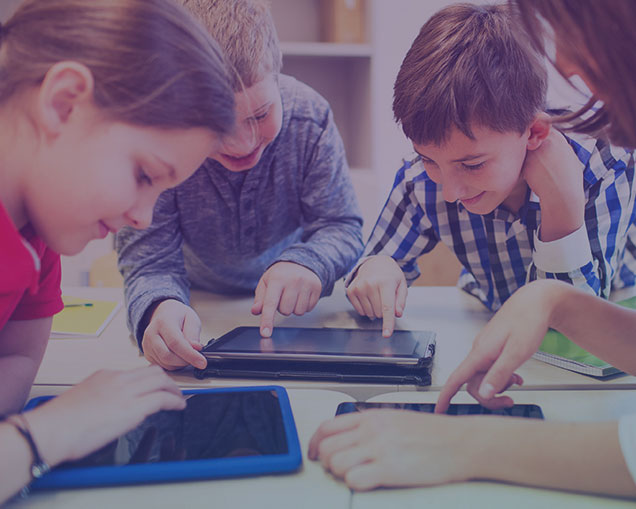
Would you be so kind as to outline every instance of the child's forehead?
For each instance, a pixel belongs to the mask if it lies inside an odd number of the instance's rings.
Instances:
[[[423,156],[433,158],[433,155],[446,159],[456,161],[473,158],[502,150],[510,143],[515,141],[520,137],[519,133],[512,131],[501,132],[485,126],[477,126],[471,127],[471,137],[456,127],[451,128],[444,139],[440,143],[428,142],[413,142],[413,146],[416,151]]]

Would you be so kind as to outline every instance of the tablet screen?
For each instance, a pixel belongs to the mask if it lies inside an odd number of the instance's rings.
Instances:
[[[279,327],[275,328],[271,338],[262,338],[258,327],[238,327],[215,341],[210,343],[204,348],[203,353],[256,353],[291,354],[347,356],[420,358],[430,356],[431,352],[428,346],[436,335],[430,331],[416,331],[396,330],[390,338],[384,338],[379,330],[328,328],[297,328]]]
[[[235,457],[287,454],[288,450],[287,439],[279,402],[275,391],[250,391],[246,392],[204,393],[189,396],[184,411],[162,411],[150,416],[135,429],[82,459],[61,464],[55,469],[82,468],[100,466],[123,465]]]
[[[543,413],[539,406],[532,404],[516,404],[511,407],[495,410],[488,409],[477,403],[469,403],[465,404],[450,404],[447,414],[452,415],[493,415],[519,417],[525,417],[543,419]],[[335,415],[361,411],[369,409],[389,409],[408,410],[430,413],[434,412],[435,404],[431,403],[392,403],[370,402],[346,402],[339,405]]]

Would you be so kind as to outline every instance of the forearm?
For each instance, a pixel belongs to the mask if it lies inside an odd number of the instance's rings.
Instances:
[[[566,423],[494,418],[477,418],[471,430],[472,458],[469,479],[488,479],[532,486],[629,497],[636,497],[636,486],[627,468],[620,446],[616,422],[598,423]]]
[[[308,238],[305,242],[292,245],[280,254],[276,261],[289,261],[305,266],[318,275],[322,285],[322,296],[330,294],[336,280],[344,276],[353,266],[361,254],[363,247],[361,228],[361,220],[353,219],[336,225],[328,225],[319,229]]]
[[[583,348],[613,365],[629,373],[636,375],[636,343],[633,338],[636,333],[636,311],[624,307],[594,296],[566,285],[561,284],[551,289],[554,304],[550,316],[549,325],[563,334]]]
[[[27,443],[24,438],[20,435],[13,425],[5,423],[0,423],[0,443],[2,451],[2,455],[0,458],[0,489],[0,505],[16,493],[31,480],[30,469],[32,459],[31,452]]]
[[[34,359],[29,356],[18,354],[0,357],[0,386],[2,389],[0,392],[0,415],[5,415],[18,412],[22,409],[27,399],[37,372],[39,365],[39,359]]]

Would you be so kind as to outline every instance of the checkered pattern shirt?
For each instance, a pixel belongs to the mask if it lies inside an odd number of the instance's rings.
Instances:
[[[381,254],[390,256],[397,261],[410,285],[420,274],[417,264],[418,257],[432,250],[440,241],[453,251],[463,266],[458,286],[480,299],[490,310],[497,310],[514,291],[530,280],[555,277],[607,299],[612,289],[635,285],[636,276],[636,227],[631,227],[635,217],[634,162],[633,153],[610,145],[603,141],[580,135],[576,135],[567,139],[581,163],[586,198],[585,223],[581,229],[562,239],[544,243],[538,240],[538,230],[541,223],[541,213],[538,197],[529,190],[520,211],[515,214],[500,206],[486,215],[471,214],[460,202],[449,203],[444,201],[441,186],[430,180],[420,156],[404,163],[397,173],[393,188],[367,243],[365,257]]]

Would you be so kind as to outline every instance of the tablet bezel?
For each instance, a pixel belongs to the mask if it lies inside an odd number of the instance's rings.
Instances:
[[[205,480],[275,473],[290,473],[299,469],[302,464],[302,453],[287,391],[279,385],[241,387],[183,390],[183,395],[238,392],[275,392],[279,402],[288,448],[287,454],[283,454],[174,461],[127,465],[117,465],[79,468],[52,469],[49,473],[34,481],[29,487],[33,490],[43,490],[106,486]],[[30,400],[25,407],[25,411],[29,411],[43,401],[54,396],[41,396]]]
[[[430,330],[409,330],[404,332],[423,335],[423,340],[419,341],[420,349],[415,356],[391,356],[360,354],[299,353],[221,351],[212,349],[218,346],[231,342],[236,336],[246,330],[254,331],[260,335],[259,327],[241,326],[233,329],[217,339],[211,340],[200,352],[211,362],[231,359],[240,360],[271,361],[300,361],[320,363],[357,363],[384,364],[413,367],[422,365],[432,358],[435,348],[435,333]],[[287,327],[291,329],[306,331],[309,335],[313,331],[331,329],[339,331],[356,330],[363,330],[368,331],[368,329],[336,328],[321,328]],[[380,330],[376,331],[381,334]]]
[[[343,402],[338,405],[336,411],[336,416],[341,415],[369,410],[384,409],[410,411],[425,413],[433,413],[435,403],[405,402],[378,402],[357,401],[353,402]],[[541,407],[535,404],[530,404],[523,403],[519,404],[515,404],[510,408],[521,407],[532,409],[536,415],[532,416],[523,416],[505,415],[493,414],[502,417],[512,417],[538,419],[544,419],[544,415]],[[449,408],[470,407],[481,406],[479,403],[451,403]],[[460,414],[460,416],[494,415],[492,414]],[[427,406],[426,410],[419,408],[413,408],[413,406]],[[489,410],[492,412],[503,411],[507,410],[507,408],[496,410]],[[407,405],[407,408],[401,408],[400,405]],[[458,415],[452,412],[447,412],[453,415]]]

